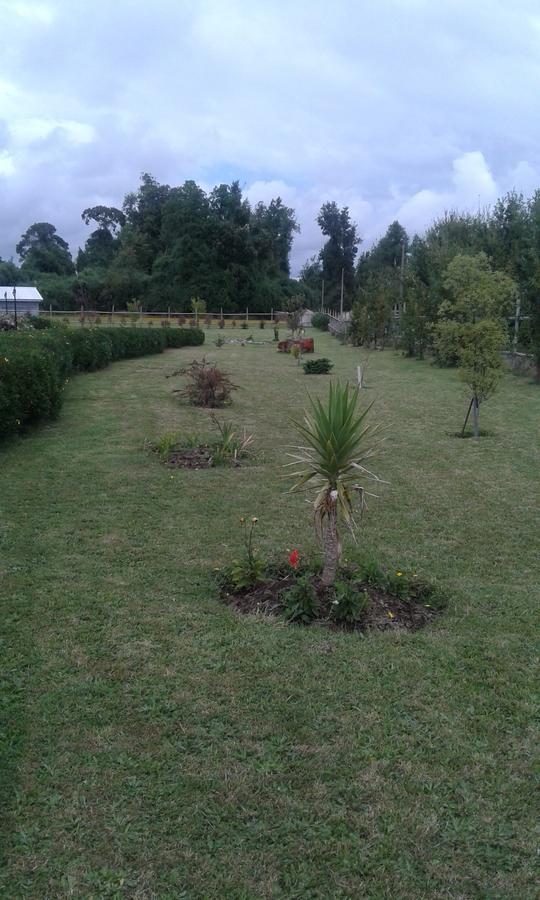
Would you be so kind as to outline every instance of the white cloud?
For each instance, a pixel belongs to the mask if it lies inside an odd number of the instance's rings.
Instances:
[[[58,129],[65,135],[66,139],[75,144],[93,142],[95,135],[94,127],[85,123],[69,120],[57,120],[49,118],[30,117],[17,119],[11,124],[10,129],[16,144],[26,145],[45,139]]]
[[[14,162],[11,156],[8,151],[2,150],[0,153],[0,176],[10,176],[14,175],[16,170]]]
[[[199,5],[162,0],[147,4],[126,0],[93,0],[92,7],[69,0],[0,0],[0,29],[5,35],[0,83],[0,158],[4,176],[1,180],[0,255],[10,256],[21,233],[33,220],[51,220],[73,245],[81,239],[80,210],[97,202],[119,205],[125,193],[136,187],[141,170],[174,185],[190,177],[206,185],[238,178],[253,202],[279,195],[295,209],[303,230],[294,242],[293,271],[323,244],[315,218],[326,199],[349,207],[367,246],[398,216],[410,231],[422,229],[446,208],[478,208],[513,186],[529,193],[540,184],[540,117],[535,114],[540,73],[538,29],[531,27],[538,0],[513,0],[513,4],[472,4],[467,0],[383,0],[370,4],[346,0],[333,6],[322,0],[203,0]]]
[[[16,2],[7,4],[8,12],[10,9],[18,16],[35,24],[46,25],[51,25],[56,17],[56,11],[49,4],[34,2]]]

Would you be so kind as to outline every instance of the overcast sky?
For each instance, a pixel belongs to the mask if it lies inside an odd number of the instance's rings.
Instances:
[[[136,188],[142,170],[171,185],[192,178],[205,187],[237,178],[252,202],[279,196],[296,209],[302,230],[293,248],[293,272],[323,244],[315,219],[322,202],[331,199],[349,207],[367,247],[396,217],[412,232],[422,230],[435,215],[451,207],[477,209],[513,187],[529,194],[540,185],[540,0],[225,0],[39,0],[0,0],[0,256],[9,259],[22,232],[34,221],[51,221],[75,251],[89,231],[79,218],[83,208],[100,203],[120,206],[125,193]]]

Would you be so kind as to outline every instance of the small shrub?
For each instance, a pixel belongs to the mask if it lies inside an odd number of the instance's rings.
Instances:
[[[237,326],[237,322],[234,318],[231,323],[231,327],[234,328],[238,327]]]
[[[204,319],[206,327],[210,327],[212,323],[212,316],[208,314],[207,314]]]
[[[167,432],[160,437],[157,441],[150,444],[151,449],[159,455],[162,460],[167,460],[173,450],[175,450],[179,443],[179,436],[172,432]]]
[[[171,326],[171,324],[169,320],[167,319],[162,319],[160,323],[162,328],[170,328]]]
[[[186,320],[184,316],[179,316],[177,320],[177,324],[180,326],[184,326],[186,324]]]
[[[279,342],[279,330],[278,326],[274,326],[273,330],[274,334],[273,340],[275,341],[273,342]]]
[[[242,320],[241,324],[241,328],[244,330],[247,330],[248,326],[248,322],[246,320]]]
[[[265,321],[261,319],[259,322],[259,327],[260,329],[264,329],[265,327]]]
[[[258,520],[256,517],[252,517],[249,526],[248,526],[244,517],[239,520],[244,532],[244,556],[233,561],[226,574],[236,589],[248,589],[254,587],[264,580],[266,566],[264,562],[256,553],[253,548],[253,532]]]
[[[218,430],[220,437],[210,443],[215,464],[234,461],[245,458],[250,454],[253,441],[253,435],[247,433],[246,429],[240,434],[230,422],[220,422],[215,415],[211,415],[212,422]]]
[[[39,330],[47,330],[55,327],[53,319],[47,317],[30,315],[26,317],[29,323],[34,329]]]
[[[293,586],[282,593],[281,597],[283,608],[283,612],[287,620],[293,622],[300,622],[306,624],[316,618],[319,608],[317,593],[308,575],[298,578]]]
[[[225,320],[222,318],[221,317],[218,323],[218,327],[221,329],[224,329],[225,327]]]
[[[378,565],[378,564],[372,561],[367,561],[361,566],[360,571],[361,579],[371,585],[384,587],[386,584],[386,576],[382,569]]]
[[[330,611],[330,618],[336,623],[348,625],[354,625],[362,619],[368,609],[369,603],[369,596],[366,590],[358,590],[352,585],[345,582],[336,582],[334,589],[334,598],[331,602]]]
[[[326,313],[318,312],[313,315],[311,322],[312,326],[321,330],[326,331],[328,330],[329,322],[329,317]]]
[[[174,391],[185,398],[193,405],[211,408],[221,407],[230,401],[231,392],[236,388],[227,374],[218,369],[216,365],[208,362],[204,359],[200,362],[195,360],[188,366],[173,373],[175,375],[184,375],[188,378],[190,383],[184,388]]]
[[[303,369],[306,374],[326,374],[330,372],[333,367],[333,363],[327,358],[322,358],[315,360],[309,360],[303,364]]]

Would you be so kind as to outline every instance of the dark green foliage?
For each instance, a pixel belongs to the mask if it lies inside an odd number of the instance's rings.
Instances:
[[[39,420],[56,417],[61,405],[63,386],[71,366],[71,347],[62,331],[53,334],[42,332],[8,332],[0,334],[0,437],[10,435]]]
[[[366,590],[360,590],[355,586],[343,581],[337,581],[334,587],[334,598],[331,602],[330,607],[330,617],[335,623],[346,625],[354,625],[362,619],[369,605],[369,596]]]
[[[57,415],[61,407],[63,386],[71,372],[91,371],[102,368],[112,361],[160,352],[167,348],[203,344],[205,334],[199,329],[152,330],[144,328],[85,327],[70,329],[56,326],[40,330],[0,333],[0,438],[18,432],[26,426],[43,419],[50,419]]]
[[[289,621],[307,624],[313,620],[317,616],[319,608],[317,593],[308,574],[297,579],[294,585],[282,593],[281,597],[284,616]]]
[[[313,327],[317,328],[327,332],[330,319],[328,315],[322,312],[318,312],[313,315],[311,323]]]
[[[22,236],[16,247],[16,251],[23,262],[22,268],[29,273],[42,272],[60,275],[74,275],[74,267],[67,242],[62,239],[56,232],[56,228],[49,223],[33,223]]]
[[[356,225],[351,221],[348,208],[339,209],[334,201],[322,205],[317,221],[323,234],[328,238],[320,253],[320,260],[322,264],[322,277],[325,283],[325,295],[328,306],[337,309],[340,301],[342,274],[343,272],[344,298],[345,308],[350,310],[354,295],[354,262],[358,246],[361,240],[357,233]]]
[[[307,374],[326,374],[330,372],[333,367],[333,363],[327,358],[323,358],[308,360],[303,365],[304,372]]]

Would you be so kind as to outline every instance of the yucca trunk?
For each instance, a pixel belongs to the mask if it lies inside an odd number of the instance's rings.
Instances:
[[[333,501],[324,521],[322,533],[322,539],[324,562],[324,566],[322,574],[322,583],[326,587],[332,586],[335,581],[339,559],[339,540],[337,526],[337,510],[336,503]]]

